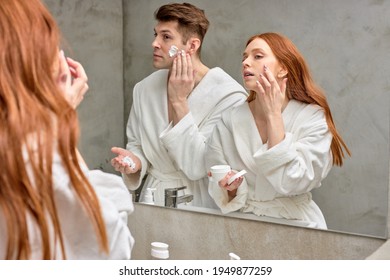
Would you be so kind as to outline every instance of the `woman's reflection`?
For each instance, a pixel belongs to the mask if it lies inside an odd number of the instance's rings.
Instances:
[[[319,187],[333,165],[343,165],[344,152],[351,154],[335,127],[327,100],[323,92],[314,82],[303,57],[291,41],[282,35],[274,33],[265,33],[251,37],[247,42],[242,61],[242,75],[245,87],[251,92],[247,102],[223,113],[221,121],[217,125],[211,137],[206,154],[206,168],[218,164],[228,164],[235,171],[244,170],[248,172],[245,177],[239,177],[229,184],[227,180],[237,172],[231,171],[218,182],[210,180],[209,192],[224,214],[238,210],[264,216],[309,222],[312,227],[327,229],[326,222],[320,209],[312,199],[310,191]]]

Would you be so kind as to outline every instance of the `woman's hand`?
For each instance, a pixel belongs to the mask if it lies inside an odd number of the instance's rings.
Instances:
[[[229,179],[235,175],[236,174],[234,171],[230,171],[225,177],[218,182],[219,186],[229,191],[233,191],[238,189],[238,188],[241,184],[243,180],[243,176],[241,176],[237,178],[230,184],[228,184]]]
[[[229,179],[236,174],[235,172],[231,171],[225,176],[225,177],[218,182],[218,183],[220,187],[227,190],[230,200],[234,198],[236,195],[237,190],[241,184],[243,180],[243,176],[241,176],[237,178],[230,184],[228,184]]]
[[[87,83],[88,79],[83,67],[80,63],[70,58],[66,58],[62,49],[59,53],[59,69],[57,79],[57,83],[60,88],[64,94],[65,97],[71,106],[76,109],[83,99],[85,94],[89,88]]]
[[[286,96],[286,90],[287,78],[285,78],[281,81],[280,85],[272,73],[267,66],[264,66],[264,75],[260,73],[260,77],[257,82],[258,92],[257,97],[255,100],[261,106],[266,117],[270,117],[277,116],[281,115],[283,106],[285,102]]]
[[[117,156],[111,160],[111,164],[114,168],[115,170],[120,172],[124,174],[128,174],[137,173],[140,169],[141,171],[142,165],[140,159],[135,155],[131,152],[125,149],[120,148],[116,147],[114,147],[110,150],[114,153],[118,155]],[[135,165],[129,165],[128,161],[132,162]],[[125,158],[128,157],[127,159]]]
[[[266,136],[259,135],[267,141],[269,149],[283,141],[285,134],[284,123],[282,115],[283,109],[287,106],[288,100],[286,96],[286,92],[287,78],[282,79],[279,84],[272,73],[267,66],[264,66],[264,75],[260,73],[260,78],[257,82],[258,90],[257,97],[254,101],[256,106],[260,107],[265,119],[257,119],[259,116],[254,115],[259,132],[261,131],[261,123],[266,124]]]

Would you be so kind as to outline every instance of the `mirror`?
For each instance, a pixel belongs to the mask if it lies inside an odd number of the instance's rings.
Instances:
[[[190,2],[205,10],[211,24],[203,45],[202,59],[209,67],[220,66],[242,84],[240,72],[241,56],[246,40],[253,34],[270,31],[279,32],[289,37],[297,46],[306,59],[316,81],[326,92],[336,125],[352,152],[352,157],[347,159],[343,167],[334,167],[320,188],[313,192],[313,198],[322,210],[330,230],[386,238],[387,232],[389,189],[389,97],[390,83],[388,66],[390,42],[390,24],[386,16],[390,14],[390,3],[382,0],[310,1],[305,0],[287,1],[277,0],[249,1],[219,0],[214,1],[198,0]],[[89,76],[90,90],[79,110],[82,132],[80,149],[90,167],[113,172],[109,162],[112,157],[109,147],[126,145],[125,127],[132,101],[132,90],[135,84],[155,70],[152,65],[152,46],[154,22],[153,13],[158,7],[169,2],[155,0],[141,1],[131,0],[97,1],[66,1],[44,0],[56,17],[67,41],[76,58],[83,63]]]

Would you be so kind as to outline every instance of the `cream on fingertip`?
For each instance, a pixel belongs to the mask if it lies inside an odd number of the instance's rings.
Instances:
[[[122,161],[126,164],[133,170],[135,170],[136,165],[134,161],[128,156],[127,156],[125,157],[124,157]]]

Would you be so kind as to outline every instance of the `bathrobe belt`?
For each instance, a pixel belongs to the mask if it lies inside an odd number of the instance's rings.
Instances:
[[[176,180],[185,180],[187,179],[185,175],[182,171],[177,171],[166,173],[164,173],[152,167],[148,170],[148,173],[158,180],[164,182],[166,182]]]
[[[261,201],[247,200],[245,207],[242,210],[242,212],[251,212],[259,216],[270,216],[278,218],[297,219],[303,219],[303,213],[302,208],[308,207],[312,200],[312,195],[310,192],[299,195],[288,197],[278,197],[273,200],[269,201]]]

